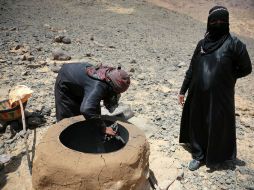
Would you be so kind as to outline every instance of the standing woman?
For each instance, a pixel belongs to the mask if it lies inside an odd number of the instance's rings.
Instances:
[[[193,160],[189,164],[189,169],[193,171],[199,168],[201,162],[205,163],[208,167],[229,160],[236,160],[236,136],[235,115],[234,92],[235,83],[237,79],[245,76],[251,73],[252,69],[251,62],[245,45],[237,38],[230,35],[229,30],[229,14],[227,8],[220,6],[215,6],[209,12],[207,27],[207,31],[204,38],[198,43],[188,69],[179,94],[179,103],[184,105],[181,121],[180,139],[180,143],[190,143]],[[184,94],[188,91],[188,95],[184,104]]]

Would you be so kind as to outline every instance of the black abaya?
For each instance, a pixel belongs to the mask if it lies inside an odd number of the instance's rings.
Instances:
[[[63,65],[58,74],[55,85],[55,93],[56,113],[57,121],[74,116],[83,114],[86,119],[93,121],[99,125],[104,125],[104,124],[100,117],[101,112],[100,103],[101,100],[106,100],[115,94],[112,89],[110,85],[103,81],[94,79],[90,77],[86,74],[86,68],[93,65],[86,63],[74,63]]]
[[[180,94],[184,94],[188,89],[188,95],[183,110],[181,122],[180,139],[180,143],[190,143],[192,148],[192,155],[195,160],[204,160],[208,166],[213,164],[220,163],[227,160],[234,160],[236,157],[236,139],[235,116],[234,93],[234,89],[237,78],[243,77],[249,74],[252,69],[251,62],[248,53],[244,44],[235,37],[228,36],[228,37],[220,47],[211,53],[205,54],[201,54],[200,47],[201,49],[202,39],[198,44],[193,56],[190,66],[187,72],[181,89]]]

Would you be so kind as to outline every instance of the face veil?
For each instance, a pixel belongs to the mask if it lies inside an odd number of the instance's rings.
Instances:
[[[222,45],[229,35],[229,13],[226,7],[220,6],[216,6],[211,9],[210,8],[207,25],[207,29],[203,42],[202,41],[201,52],[203,54],[207,54],[212,52],[219,48]]]

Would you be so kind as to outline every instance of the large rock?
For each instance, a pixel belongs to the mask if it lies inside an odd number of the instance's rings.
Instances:
[[[54,42],[60,43],[69,44],[71,43],[71,39],[65,36],[60,36],[62,35],[58,36],[57,35],[54,39]]]
[[[6,154],[2,154],[1,156],[0,154],[0,162],[4,164],[9,162],[11,160],[11,156]]]
[[[111,113],[104,107],[101,108],[101,111],[102,115],[115,116],[116,116],[123,119],[127,120],[134,116],[134,112],[132,111],[130,106],[126,104],[120,103],[118,107],[115,109],[113,113]]]
[[[62,43],[66,44],[70,44],[71,43],[71,39],[67,37],[65,37],[62,39]]]
[[[57,60],[64,61],[72,59],[70,58],[72,57],[68,54],[69,53],[61,49],[56,49],[52,52],[53,60]]]

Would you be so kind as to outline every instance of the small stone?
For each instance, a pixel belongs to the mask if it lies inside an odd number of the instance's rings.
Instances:
[[[227,183],[228,185],[232,183],[232,180],[231,179],[227,179],[226,181],[226,185]]]
[[[64,61],[72,59],[71,58],[71,56],[65,51],[61,49],[58,49],[54,50],[52,54],[53,56],[53,60],[57,60]]]
[[[10,139],[15,135],[13,130],[11,126],[12,125],[8,125],[5,130],[4,136],[6,139]]]
[[[116,47],[112,45],[107,46],[112,49],[115,49]]]
[[[138,75],[137,79],[138,78],[140,80],[144,80],[146,78],[142,75]]]
[[[176,149],[173,145],[170,149],[171,152],[175,152]]]
[[[137,63],[135,59],[134,58],[131,62],[132,64]]]
[[[26,59],[29,61],[33,61],[34,60],[34,56],[30,55],[28,55]]]
[[[61,43],[63,39],[65,36],[57,36],[54,38],[54,42]]]
[[[50,115],[51,117],[55,117],[56,115],[55,111],[54,113],[53,111]]]
[[[225,180],[222,178],[221,177],[218,181],[222,184],[224,184]]]
[[[254,185],[250,186],[246,186],[245,189],[248,190],[254,190]]]
[[[88,57],[92,57],[92,54],[90,53],[86,53],[85,56]]]
[[[52,39],[53,37],[54,36],[50,33],[46,33],[48,34],[45,34],[45,38]]]
[[[26,56],[24,55],[23,55],[19,58],[23,61],[27,60],[26,59]]]
[[[10,161],[11,160],[11,156],[6,154],[2,154],[1,156],[0,154],[0,162],[4,164]]]
[[[178,133],[175,133],[173,134],[174,138],[178,138]]]
[[[186,65],[185,62],[181,62],[176,66],[180,68]]]
[[[47,115],[48,117],[51,113],[51,108],[43,106],[42,107],[41,111],[42,115]]]
[[[131,72],[132,72],[132,73],[136,71],[134,70],[136,69],[132,68],[128,71]]]
[[[245,167],[239,167],[237,170],[243,175],[248,175],[249,172],[247,168]]]
[[[193,171],[193,175],[197,177],[198,175],[199,174],[195,171],[194,173]]]
[[[21,44],[20,46],[19,44],[15,46],[14,49],[17,50],[21,48]]]
[[[94,37],[92,35],[90,38],[91,41],[94,41]]]
[[[24,71],[22,74],[22,76],[28,76],[29,72],[30,71]]]
[[[182,165],[179,163],[177,163],[176,166],[177,169],[182,169]]]
[[[176,179],[180,181],[184,178],[184,172],[185,171],[181,170],[178,172],[177,178]]]
[[[67,37],[64,37],[62,40],[63,43],[66,44],[70,44],[71,43],[71,39]]]
[[[41,118],[37,117],[29,117],[27,122],[29,126],[30,125],[34,126],[42,124],[42,122]]]
[[[10,27],[10,31],[15,31],[16,29],[16,27],[12,27],[11,29]]]
[[[51,70],[55,73],[58,73],[60,69],[60,67],[55,66],[51,66]]]
[[[0,58],[0,63],[5,63],[6,61],[7,60],[1,59]]]
[[[199,176],[204,177],[205,175],[205,173],[204,172],[200,172],[199,175]]]
[[[38,47],[36,47],[37,52],[38,51],[42,51],[43,48],[40,46]]]
[[[138,108],[137,111],[140,112],[142,111],[142,108]]]
[[[0,155],[4,154],[5,150],[4,148],[0,148]]]

